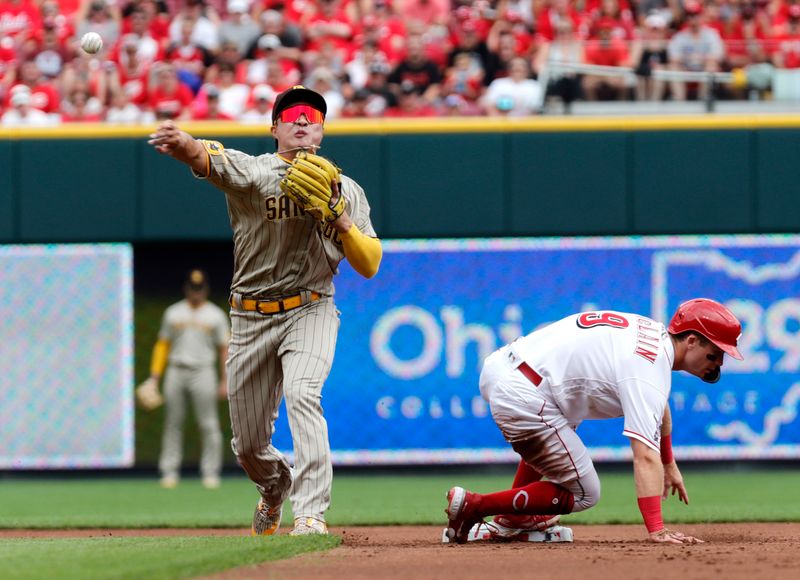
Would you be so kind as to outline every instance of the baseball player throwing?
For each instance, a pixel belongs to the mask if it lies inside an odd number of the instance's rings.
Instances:
[[[160,405],[161,397],[158,391],[158,383],[163,375],[163,397],[166,412],[159,467],[161,474],[161,486],[168,489],[176,487],[179,481],[187,398],[191,397],[202,438],[202,447],[200,467],[203,486],[211,490],[219,487],[222,464],[222,435],[219,422],[217,398],[227,396],[225,366],[229,337],[229,321],[224,311],[208,301],[209,285],[205,272],[196,269],[190,271],[184,284],[184,299],[168,307],[163,316],[157,342],[153,349],[150,378],[137,389],[140,402],[146,409]],[[217,362],[220,366],[219,381],[214,367]]]
[[[225,148],[217,141],[197,140],[168,120],[160,125],[149,141],[157,150],[189,165],[197,177],[204,178],[224,192],[233,233],[235,261],[230,300],[232,331],[227,365],[234,454],[261,494],[254,514],[252,530],[253,535],[273,535],[280,525],[282,503],[289,497],[295,517],[293,535],[328,533],[324,515],[330,503],[332,472],[327,426],[321,408],[322,386],[331,368],[339,325],[332,280],[345,256],[356,271],[368,278],[376,275],[383,253],[370,220],[370,209],[362,188],[325,159],[315,155],[323,138],[326,103],[321,94],[297,85],[278,95],[273,106],[271,132],[276,141],[277,153],[254,156]],[[294,445],[295,469],[271,443],[274,422],[284,397]]]
[[[511,490],[481,495],[455,486],[447,492],[448,538],[460,543],[466,541],[472,527],[490,515],[500,515],[487,524],[497,536],[506,538],[554,524],[562,514],[586,510],[598,503],[601,484],[584,444],[574,431],[582,420],[624,416],[623,435],[629,438],[633,453],[634,475],[638,504],[651,541],[678,544],[702,542],[695,538],[664,527],[660,501],[671,492],[688,504],[688,495],[680,472],[672,455],[671,438],[672,426],[668,403],[672,370],[683,370],[712,383],[719,380],[724,354],[743,359],[736,346],[742,327],[730,310],[715,301],[701,298],[681,303],[667,327],[642,315],[610,311],[586,312],[570,316],[508,344],[486,358],[480,378],[480,393],[489,403],[493,417],[504,436],[523,459]]]

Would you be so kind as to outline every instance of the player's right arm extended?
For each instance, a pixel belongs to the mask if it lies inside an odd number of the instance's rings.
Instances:
[[[649,535],[650,540],[655,542],[679,544],[688,543],[698,543],[702,541],[675,531],[669,530],[664,526],[661,506],[663,485],[664,481],[663,477],[664,471],[662,465],[660,454],[639,440],[631,438],[630,442],[632,447],[634,463],[634,477],[639,508]]]
[[[152,379],[159,380],[163,374],[166,367],[170,348],[170,341],[163,339],[159,339],[154,346],[151,359],[150,376]]]
[[[180,130],[172,120],[162,122],[155,132],[151,134],[148,143],[154,146],[158,152],[171,156],[177,160],[189,165],[196,174],[205,177],[209,175],[209,161],[208,154],[203,144],[184,131]]]
[[[674,495],[678,493],[679,500],[688,505],[689,499],[682,475],[673,456],[672,445],[672,423],[669,405],[666,405],[662,421],[660,449],[661,460],[663,465],[664,473],[663,498],[667,498],[670,493]]]

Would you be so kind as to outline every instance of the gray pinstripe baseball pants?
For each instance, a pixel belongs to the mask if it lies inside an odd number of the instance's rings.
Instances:
[[[217,392],[218,378],[214,367],[183,368],[170,364],[167,368],[164,378],[163,389],[165,400],[165,420],[159,466],[162,476],[178,477],[182,460],[183,432],[186,414],[186,398],[191,397],[195,415],[202,438],[202,449],[200,465],[200,472],[203,477],[220,477],[223,459],[222,436],[218,413]]]
[[[294,517],[322,517],[329,506],[332,481],[332,468],[327,426],[321,405],[322,387],[331,369],[339,325],[339,316],[332,299],[326,298],[286,312],[267,316],[254,312],[231,311],[232,333],[227,364],[231,421],[233,434],[232,447],[240,463],[269,505],[277,505],[290,496]],[[293,472],[283,454],[271,444],[274,425],[282,397],[285,401],[293,441],[295,464]]]

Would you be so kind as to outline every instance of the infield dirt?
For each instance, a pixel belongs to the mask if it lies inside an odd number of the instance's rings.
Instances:
[[[707,543],[696,545],[661,545],[643,542],[643,527],[639,525],[600,526],[573,526],[575,541],[571,544],[544,544],[477,542],[464,545],[445,545],[440,543],[443,526],[363,527],[334,528],[330,531],[343,537],[342,546],[326,552],[308,554],[291,559],[235,569],[207,577],[219,580],[252,578],[325,580],[332,579],[434,579],[457,580],[473,579],[492,580],[532,578],[554,580],[645,580],[649,579],[714,580],[765,578],[771,580],[800,579],[800,523],[749,523],[745,524],[700,524],[675,526],[682,531],[704,539]],[[245,535],[248,530],[213,530],[157,529],[153,530],[58,530],[36,531],[3,530],[0,537],[79,537],[163,535]]]

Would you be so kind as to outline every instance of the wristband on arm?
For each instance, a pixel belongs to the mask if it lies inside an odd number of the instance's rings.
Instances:
[[[666,465],[672,463],[674,459],[673,455],[671,434],[661,436],[660,451],[662,464]]]
[[[638,506],[642,515],[645,525],[649,533],[657,532],[664,529],[663,519],[661,507],[661,500],[660,496],[650,496],[648,497],[642,497],[638,498]]]

